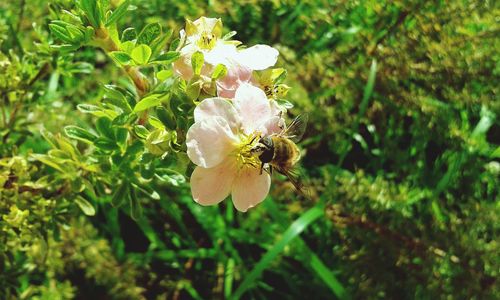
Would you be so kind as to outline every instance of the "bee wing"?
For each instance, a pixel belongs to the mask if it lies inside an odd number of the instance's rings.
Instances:
[[[297,116],[284,131],[282,134],[294,142],[297,143],[301,140],[305,132],[307,124],[308,119],[308,115],[306,114],[302,114],[298,116]]]
[[[288,179],[292,184],[298,193],[304,197],[310,199],[310,194],[307,187],[300,181],[299,176],[297,169],[285,169],[277,167],[274,168],[280,173],[286,176]]]

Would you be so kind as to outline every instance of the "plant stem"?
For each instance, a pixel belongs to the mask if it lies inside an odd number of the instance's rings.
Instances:
[[[137,94],[141,97],[148,92],[148,82],[146,77],[141,73],[139,67],[125,66],[123,68],[126,73],[133,82],[136,88]],[[96,29],[97,45],[107,53],[114,51],[118,51],[119,47],[111,38],[108,31],[105,27],[101,27]]]

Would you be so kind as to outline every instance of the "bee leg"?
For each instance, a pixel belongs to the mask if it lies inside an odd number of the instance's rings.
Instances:
[[[262,161],[260,171],[260,175],[262,175],[264,167],[264,163]]]
[[[260,137],[260,135],[255,135],[248,144],[249,145],[250,145],[254,142],[257,137]]]
[[[269,172],[271,176],[273,172],[273,168],[272,165],[269,165]]]

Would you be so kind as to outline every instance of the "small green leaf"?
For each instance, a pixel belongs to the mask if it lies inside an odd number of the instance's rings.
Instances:
[[[121,42],[131,41],[137,38],[137,35],[136,30],[137,29],[129,27],[131,28],[126,28],[122,33]]]
[[[226,66],[222,64],[218,64],[215,68],[213,72],[211,77],[213,80],[217,80],[222,78],[227,75],[227,70]]]
[[[158,129],[165,129],[165,127],[161,121],[157,118],[152,116],[151,115],[148,119],[149,124],[154,127]]]
[[[40,154],[31,154],[32,157],[46,165],[47,165],[63,173],[65,173],[65,171],[61,166],[57,160],[57,159],[50,157],[46,155]]]
[[[117,145],[115,142],[105,138],[99,138],[95,140],[93,144],[98,148],[105,151],[112,151],[117,149]]]
[[[152,41],[159,37],[162,31],[161,25],[158,23],[153,23],[145,26],[139,35],[137,39],[137,43],[139,44],[143,44],[150,45]]]
[[[142,125],[135,125],[134,127],[134,131],[137,136],[143,139],[145,139],[147,138],[149,134],[149,130],[147,128]]]
[[[109,139],[114,140],[115,138],[110,119],[106,117],[102,117],[96,120],[96,128],[99,133]]]
[[[146,64],[149,60],[151,56],[152,52],[150,47],[146,45],[142,44],[133,49],[131,53],[132,58],[138,65],[142,65]]]
[[[90,113],[101,112],[102,110],[103,109],[99,107],[94,105],[86,104],[78,104],[77,107],[78,110],[84,113]]]
[[[121,145],[125,146],[128,138],[128,130],[125,128],[117,128],[116,131],[116,139],[117,143],[121,144]]]
[[[118,188],[114,194],[111,201],[111,204],[116,207],[120,207],[125,201],[128,197],[128,184],[125,180]]]
[[[158,62],[163,64],[167,64],[171,63],[175,61],[180,57],[180,53],[176,51],[169,51],[163,54],[162,54],[154,59],[153,62]]]
[[[119,21],[119,19],[123,17],[127,11],[128,8],[130,3],[130,0],[125,0],[118,8],[113,11],[113,12],[108,18],[105,24],[107,26],[118,21]]]
[[[175,130],[177,126],[175,118],[172,112],[168,111],[165,107],[159,105],[156,109],[156,113],[158,118],[165,126],[167,128],[171,130]]]
[[[173,73],[173,71],[171,70],[160,70],[156,75],[159,81],[164,81],[169,78],[172,77]]]
[[[133,41],[126,41],[122,43],[121,42],[120,49],[124,52],[125,52],[130,55],[133,50],[136,46],[136,43]]]
[[[104,86],[105,90],[105,100],[111,104],[121,109],[125,112],[131,112],[132,110],[130,105],[125,94],[127,91],[116,86],[112,85],[106,85]]]
[[[179,45],[180,44],[180,40],[181,39],[177,38],[173,40],[170,44],[168,49],[171,51],[175,51]]]
[[[202,52],[198,51],[194,53],[191,58],[191,62],[194,74],[196,75],[200,75],[204,62],[204,57]]]
[[[99,6],[100,2],[95,0],[82,0],[78,2],[79,6],[84,12],[91,25],[95,28],[98,28],[101,24],[102,19],[102,15],[101,10]]]
[[[232,31],[228,33],[221,38],[224,40],[228,40],[234,36],[234,34],[235,36],[237,32],[236,31]]]
[[[167,43],[171,36],[173,32],[173,30],[171,29],[166,32],[166,33],[161,35],[153,41],[150,45],[151,49],[152,47],[153,55],[155,56],[159,54],[162,50],[166,48]]]
[[[170,169],[162,168],[160,169],[156,169],[155,173],[156,177],[160,180],[168,183],[173,186],[180,186],[180,185],[185,183],[187,181],[186,180],[185,176],[184,176],[178,172]]]
[[[160,98],[156,95],[151,95],[149,96],[148,96],[139,101],[135,106],[133,111],[137,113],[138,112],[143,111],[152,107],[155,106],[159,105],[161,102],[161,98]]]
[[[66,43],[73,43],[73,39],[69,36],[69,34],[64,27],[61,26],[56,24],[49,24],[49,28],[52,34],[57,38]]]
[[[496,148],[490,155],[491,158],[500,158],[500,146]]]
[[[126,65],[130,63],[132,59],[130,55],[125,52],[121,51],[114,51],[109,53],[110,57],[116,62],[120,65]]]
[[[78,195],[77,195],[75,199],[75,203],[78,205],[85,215],[90,216],[94,216],[96,212],[94,206],[88,201],[82,197]]]
[[[122,113],[115,118],[113,119],[112,124],[114,126],[123,126],[127,124],[131,124],[134,123],[137,118],[137,115],[133,114],[126,113]]]
[[[142,214],[142,208],[138,200],[135,189],[131,187],[130,192],[130,203],[131,215],[132,219],[137,220],[141,218]]]
[[[91,144],[95,141],[97,137],[95,135],[84,129],[76,126],[71,125],[65,127],[64,130],[67,136],[71,138],[75,139]]]

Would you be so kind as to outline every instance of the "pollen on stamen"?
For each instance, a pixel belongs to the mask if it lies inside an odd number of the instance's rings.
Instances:
[[[234,153],[236,156],[239,168],[242,168],[244,166],[251,166],[257,168],[261,165],[259,160],[252,151],[252,149],[258,141],[261,133],[255,133],[248,135],[242,135],[237,147]]]
[[[211,33],[205,32],[204,31],[201,35],[200,39],[198,41],[198,45],[201,49],[210,50],[214,48],[217,41],[217,39],[215,35]]]

